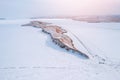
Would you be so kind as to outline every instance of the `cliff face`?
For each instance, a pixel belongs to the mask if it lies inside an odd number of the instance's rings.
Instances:
[[[87,58],[89,58],[89,56],[84,53],[83,53],[76,48],[75,47],[72,40],[69,36],[68,36],[63,33],[67,33],[67,31],[66,30],[61,28],[61,27],[54,25],[49,25],[49,23],[37,21],[32,21],[28,24],[22,25],[25,26],[33,26],[39,28],[41,28],[43,30],[41,31],[50,35],[53,42],[58,45],[62,48],[64,48],[69,51],[70,50],[72,50],[72,52],[76,52],[83,56]]]

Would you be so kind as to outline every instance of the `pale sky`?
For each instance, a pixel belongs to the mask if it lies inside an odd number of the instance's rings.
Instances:
[[[57,15],[55,16],[60,15],[77,15],[75,16],[80,15],[117,15],[115,14],[119,15],[120,13],[120,0],[0,0],[0,17],[22,17],[39,16],[52,16]]]

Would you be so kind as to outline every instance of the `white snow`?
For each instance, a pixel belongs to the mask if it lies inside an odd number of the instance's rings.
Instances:
[[[49,35],[42,33],[40,28],[36,28],[29,26],[23,27],[20,25],[24,24],[29,23],[30,19],[25,19],[23,20],[1,20],[0,23],[0,80],[119,80],[120,78],[119,73],[120,75],[120,69],[119,65],[120,57],[120,48],[119,50],[120,45],[119,40],[120,42],[120,26],[119,28],[120,23],[87,23],[65,19],[40,19],[40,21],[43,21],[52,23],[56,25],[60,26],[68,31],[68,35],[73,39],[75,45],[82,51],[87,53],[91,55],[97,55],[101,57],[107,57],[105,61],[111,61],[110,64],[99,64],[97,58],[95,59],[85,59],[80,56],[62,49],[53,43],[52,42],[49,36]],[[81,40],[82,44],[80,43],[76,37],[77,37]]]

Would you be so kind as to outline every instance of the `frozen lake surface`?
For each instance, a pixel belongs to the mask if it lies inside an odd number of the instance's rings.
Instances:
[[[74,53],[68,52],[66,50],[62,49],[53,43],[52,42],[50,38],[47,34],[42,33],[40,28],[36,28],[28,26],[24,27],[20,26],[23,24],[29,23],[30,19],[25,19],[23,20],[1,20],[0,23],[0,80],[81,80],[113,80],[119,80],[120,78],[119,74],[120,74],[120,43],[120,23],[88,23],[70,20],[71,19],[40,19],[40,21],[48,22],[56,25],[60,26],[68,31],[68,35],[73,39],[74,43],[78,49],[79,48],[82,51],[87,53],[91,55],[97,55],[101,57],[105,57],[109,64],[98,64],[99,60],[97,58],[95,59],[83,59],[82,56],[75,55]],[[79,39],[82,43],[78,42]]]

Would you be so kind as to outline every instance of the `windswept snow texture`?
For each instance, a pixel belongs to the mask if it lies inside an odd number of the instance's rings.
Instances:
[[[40,21],[48,22],[60,26],[64,29],[65,29],[69,32],[68,34],[74,41],[77,47],[81,50],[91,55],[97,55],[103,57],[107,57],[105,61],[111,61],[111,63],[109,64],[100,64],[97,62],[97,58],[95,59],[83,59],[82,56],[76,55],[73,53],[65,51],[67,50],[62,49],[53,43],[52,42],[49,36],[43,33],[42,33],[40,28],[34,28],[29,26],[23,27],[20,25],[28,23],[33,20],[29,20],[25,19],[27,20],[4,20],[0,21],[0,80],[119,80],[120,78],[120,69],[119,65],[120,57],[120,42],[119,44],[120,38],[120,23],[87,23],[76,21],[64,19],[40,19]],[[82,43],[78,42],[80,40]]]

